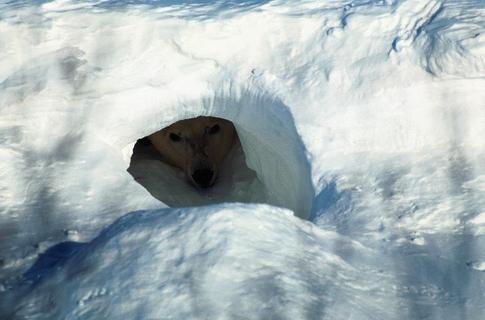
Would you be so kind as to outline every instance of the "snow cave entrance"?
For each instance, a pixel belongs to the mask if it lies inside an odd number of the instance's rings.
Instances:
[[[235,138],[235,143],[223,161],[216,181],[213,186],[205,189],[197,188],[189,182],[184,172],[166,163],[150,141],[146,137],[137,141],[133,149],[133,153],[128,171],[132,176],[156,198],[171,207],[180,207],[195,206],[225,202],[247,202],[264,203],[266,198],[264,186],[258,178],[256,172],[246,166],[245,156],[239,138]]]
[[[181,116],[165,122],[155,130],[147,132],[147,136],[180,120],[206,116],[225,119],[232,122],[237,132],[237,141],[221,166],[217,181],[212,187],[204,189],[197,188],[187,181],[185,174],[164,162],[160,154],[146,137],[142,137],[135,143],[128,170],[135,180],[140,184],[154,197],[170,207],[187,207],[229,202],[254,203],[263,203],[290,209],[298,216],[305,219],[309,218],[313,194],[310,172],[303,145],[295,128],[293,118],[284,105],[274,100],[258,98],[236,103],[227,101],[217,104],[213,102],[211,106],[203,108],[202,112],[186,112]],[[224,104],[226,108],[216,108]]]

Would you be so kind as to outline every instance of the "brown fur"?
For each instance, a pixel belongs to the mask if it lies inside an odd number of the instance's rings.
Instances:
[[[221,118],[200,116],[200,117],[189,119],[179,121],[153,134],[148,137],[151,142],[157,150],[162,156],[165,162],[182,170],[185,174],[188,180],[196,186],[205,188],[213,185],[216,181],[220,166],[224,159],[235,143],[237,135],[233,124],[229,121]]]

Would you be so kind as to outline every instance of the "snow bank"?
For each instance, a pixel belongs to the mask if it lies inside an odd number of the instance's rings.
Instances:
[[[156,319],[173,318],[177,319],[198,318],[225,319],[242,318],[323,319],[413,319],[426,310],[434,315],[433,319],[454,319],[469,314],[471,319],[477,319],[483,310],[479,272],[471,273],[466,291],[453,286],[455,280],[450,276],[447,258],[432,258],[421,253],[414,246],[402,246],[399,251],[409,251],[394,258],[335,232],[322,230],[293,216],[290,211],[262,205],[220,205],[205,208],[136,212],[129,214],[118,220],[91,242],[83,245],[71,259],[57,262],[57,271],[28,287],[26,298],[19,301],[9,316],[33,319],[100,319],[145,318]],[[455,272],[470,272],[468,268],[483,269],[479,263],[453,266]],[[455,307],[462,298],[469,302],[460,308]],[[28,270],[34,274],[40,274],[39,270]]]
[[[54,319],[145,318],[156,319],[173,318],[177,319],[198,318],[247,318],[250,314],[262,319],[274,317],[299,319],[329,317],[333,319],[378,317],[388,319],[397,318],[396,310],[399,306],[391,302],[396,290],[391,287],[385,272],[376,274],[365,270],[369,266],[363,263],[352,265],[352,255],[354,251],[363,256],[358,261],[372,257],[374,253],[349,239],[339,237],[336,233],[319,230],[291,216],[291,212],[267,206],[241,205],[230,205],[187,210],[170,210],[132,213],[118,220],[90,243],[83,246],[75,257],[66,263],[56,275],[35,286],[27,298],[17,305],[16,312],[11,316],[33,319]]]

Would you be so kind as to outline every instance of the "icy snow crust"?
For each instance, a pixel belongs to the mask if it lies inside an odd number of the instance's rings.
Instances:
[[[485,312],[485,3],[479,0],[338,1],[186,1],[62,1],[0,1],[0,306],[0,318],[64,319],[167,319],[482,319]],[[268,204],[231,203],[182,209],[173,206],[199,205],[190,194],[180,203],[159,202],[127,172],[135,141],[176,121],[201,115],[219,116],[235,122],[242,148],[235,151],[234,176],[225,181],[230,200]],[[245,164],[254,175],[239,174]]]

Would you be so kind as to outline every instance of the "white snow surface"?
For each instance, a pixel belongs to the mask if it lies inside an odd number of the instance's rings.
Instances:
[[[36,319],[483,319],[485,308],[485,2],[477,0],[184,1],[112,0],[0,1],[0,319]],[[218,188],[202,193],[192,188],[169,167],[141,153],[142,162],[130,163],[136,141],[178,120],[202,115],[221,117],[234,121],[241,143],[228,160]],[[147,190],[135,180],[141,172],[147,182],[156,189]]]

